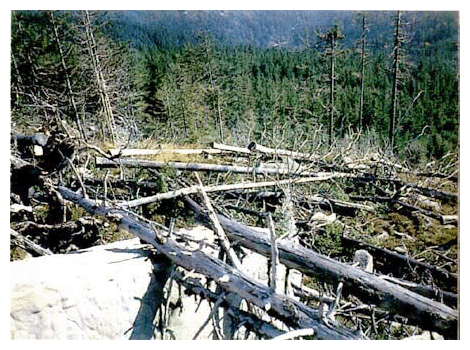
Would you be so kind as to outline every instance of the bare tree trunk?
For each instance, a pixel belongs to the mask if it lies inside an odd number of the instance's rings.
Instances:
[[[401,11],[397,11],[396,30],[395,36],[394,55],[393,81],[392,94],[390,114],[389,133],[389,141],[391,150],[393,151],[395,147],[395,127],[397,104],[398,76],[399,74],[399,59],[401,40],[400,34],[401,20]]]
[[[363,15],[362,22],[362,30],[361,51],[361,88],[360,101],[359,122],[359,129],[362,130],[363,124],[363,113],[364,101],[365,79],[365,34],[366,24],[365,15]]]
[[[331,146],[333,141],[333,135],[334,113],[334,96],[335,74],[335,39],[332,35],[331,38],[331,48],[330,69],[331,67],[330,74],[330,90],[329,123],[329,146]]]
[[[158,161],[152,161],[120,158],[113,160],[101,157],[96,157],[96,165],[99,167],[113,167],[123,165],[131,167],[156,168],[160,168],[165,166],[169,166],[180,170],[193,171],[206,171],[229,172],[250,174],[254,173],[258,174],[273,175],[285,174],[285,175],[308,176],[315,176],[319,173],[314,173],[306,171],[293,171],[281,163],[277,163],[272,166],[262,165],[255,167],[231,165],[224,165],[205,163],[166,162]]]
[[[109,132],[111,140],[114,145],[115,142],[115,122],[113,113],[111,105],[107,91],[106,83],[101,70],[98,56],[96,52],[96,45],[93,34],[89,15],[89,11],[85,10],[84,21],[87,37],[87,43],[90,54],[92,59],[95,76],[104,110],[106,118],[106,122]]]
[[[53,11],[50,11],[50,15],[56,41],[59,51],[62,67],[63,68],[67,84],[67,88],[70,100],[73,108],[74,114],[74,119],[79,131],[80,135],[83,140],[87,141],[82,122],[76,105],[69,75],[62,48],[59,37],[58,32],[57,26],[55,22]]]
[[[268,315],[272,316],[282,321],[287,325],[296,329],[314,328],[316,337],[322,339],[363,339],[362,335],[354,332],[335,321],[330,321],[328,325],[322,320],[317,310],[307,306],[283,294],[274,293],[266,286],[220,260],[205,254],[200,250],[190,251],[166,236],[166,232],[135,219],[124,212],[110,207],[99,206],[95,201],[84,198],[78,194],[64,187],[59,186],[58,190],[66,200],[70,200],[83,207],[92,214],[106,217],[151,245],[177,265],[182,267],[188,271],[193,271],[208,277],[217,283],[220,288],[228,293],[233,293],[250,303],[266,311]]]
[[[307,177],[261,182],[241,183],[221,185],[209,186],[204,187],[205,192],[214,192],[235,190],[277,186],[281,185],[306,183],[324,181],[330,180],[336,178],[349,177],[353,177],[353,175],[344,173],[324,173],[314,177]],[[159,193],[155,195],[141,198],[129,201],[125,201],[121,203],[121,207],[134,207],[151,203],[166,199],[175,198],[181,196],[197,193],[199,186],[192,186],[164,193]]]
[[[388,310],[393,314],[401,315],[408,318],[408,322],[430,330],[434,330],[452,339],[457,338],[457,330],[458,312],[450,307],[422,296],[398,285],[384,280],[373,274],[337,261],[306,248],[284,241],[279,241],[278,247],[280,262],[289,268],[296,269],[307,275],[319,278],[330,283],[337,283],[343,281],[344,289],[380,307]],[[228,237],[239,244],[267,257],[271,256],[271,247],[269,237],[243,224],[227,218],[222,215],[217,216]],[[197,215],[204,217],[206,213],[202,213],[202,208],[186,196],[186,200]]]

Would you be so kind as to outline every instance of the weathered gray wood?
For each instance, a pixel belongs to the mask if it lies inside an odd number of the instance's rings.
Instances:
[[[382,279],[374,275],[322,255],[300,246],[294,246],[291,242],[279,241],[278,246],[280,262],[289,268],[296,269],[307,275],[316,277],[335,284],[341,281],[344,283],[344,289],[380,307],[388,310],[393,314],[401,315],[408,318],[409,323],[420,326],[425,329],[434,330],[454,340],[457,336],[457,328],[458,312],[452,308]],[[243,224],[219,215],[219,221],[230,239],[267,257],[271,254],[269,237]],[[205,216],[200,207],[192,199],[186,198],[193,210],[201,217]]]
[[[10,235],[15,244],[19,246],[21,248],[29,252],[31,252],[39,256],[48,255],[52,255],[53,253],[48,249],[44,248],[27,238],[23,236],[17,232],[11,229],[10,230]]]
[[[212,230],[217,234],[220,243],[222,247],[225,251],[229,258],[233,266],[240,270],[242,269],[241,263],[232,247],[231,248],[230,242],[224,232],[217,218],[217,216],[212,205],[208,196],[204,189],[202,182],[196,172],[195,174],[199,183],[199,191],[203,200],[205,206],[207,210],[209,218],[212,224]]]
[[[301,152],[297,152],[288,150],[271,148],[260,145],[252,141],[248,147],[251,152],[257,152],[274,155],[283,156],[288,156],[295,159],[302,160],[318,160],[318,157],[313,154],[310,154]]]
[[[337,178],[349,177],[353,175],[345,173],[317,173],[316,176],[280,180],[276,181],[256,182],[220,185],[208,186],[203,187],[205,192],[209,192],[230,191],[234,190],[277,186],[287,184],[297,184],[313,182],[325,181]],[[197,193],[199,186],[192,186],[177,190],[161,193],[155,195],[134,200],[121,202],[119,206],[126,207],[133,207],[151,203],[161,200]]]
[[[113,167],[121,165],[132,167],[155,168],[161,168],[167,166],[169,166],[179,170],[192,171],[204,171],[227,172],[249,174],[278,175],[312,176],[314,174],[310,172],[303,172],[297,173],[283,167],[274,167],[258,166],[254,167],[231,165],[224,165],[205,163],[195,163],[173,162],[152,161],[121,158],[113,159],[113,160],[102,157],[96,157],[96,165],[99,167]]]
[[[395,283],[415,292],[434,300],[442,300],[447,305],[454,307],[458,307],[458,295],[454,293],[443,291],[433,287],[430,287],[416,283],[384,275],[380,277],[393,283]]]
[[[221,144],[215,142],[211,142],[211,147],[215,149],[220,150],[236,153],[243,154],[251,154],[251,151],[247,148],[232,146]]]
[[[347,202],[335,199],[330,198],[326,198],[319,195],[314,195],[310,197],[313,204],[318,204],[322,206],[322,208],[331,209],[329,206],[331,205],[332,209],[340,214],[344,215],[344,213],[354,212],[357,210],[363,210],[374,213],[375,209],[370,206],[351,202]]]
[[[239,324],[242,323],[248,326],[261,336],[270,339],[285,333],[269,323],[246,311],[240,309],[238,304],[233,304],[229,298],[224,298],[222,302],[221,306],[228,308],[226,311],[232,317],[237,320]],[[197,295],[214,303],[219,300],[219,295],[204,287],[199,279],[181,274],[178,270],[174,270],[173,277],[178,283],[186,288],[185,293]]]
[[[383,273],[392,273],[394,276],[399,277],[403,274],[403,269],[408,269],[419,272],[423,272],[428,271],[435,281],[450,288],[457,287],[458,279],[457,275],[443,269],[422,262],[415,259],[384,248],[381,248],[343,235],[341,239],[343,247],[349,247],[355,249],[365,249],[371,253],[376,261],[380,261],[387,265],[387,270]]]
[[[119,157],[139,156],[152,155],[158,155],[167,153],[171,153],[184,155],[197,154],[219,154],[223,153],[222,150],[206,148],[204,149],[170,149],[172,148],[165,149],[159,148],[161,149],[125,149],[113,148],[108,150],[108,152],[112,158]]]
[[[64,187],[59,186],[58,190],[65,199],[70,200],[86,209],[90,213],[103,216],[119,224],[123,229],[127,230],[153,246],[161,253],[168,257],[172,262],[190,271],[202,274],[215,281],[221,289],[235,294],[249,302],[265,310],[269,315],[277,318],[294,328],[313,328],[318,339],[360,339],[364,337],[358,334],[335,322],[326,325],[319,316],[318,310],[313,309],[283,294],[275,294],[267,287],[216,258],[205,255],[202,251],[189,251],[174,241],[164,236],[164,231],[151,226],[145,223],[138,221],[123,211],[117,210],[109,207],[99,206],[92,200],[84,198],[80,195]]]

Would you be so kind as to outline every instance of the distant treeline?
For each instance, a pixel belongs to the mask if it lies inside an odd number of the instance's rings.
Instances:
[[[352,131],[374,136],[380,142],[387,143],[393,79],[394,41],[394,13],[390,12],[245,11],[112,11],[91,13],[92,29],[99,47],[100,69],[105,77],[118,127],[132,132],[133,137],[153,136],[186,142],[203,143],[216,140],[237,142],[246,139],[275,141],[281,138],[287,143],[296,138],[316,135],[325,140],[330,111],[331,55],[335,54],[334,89],[334,137],[340,139]],[[448,151],[458,151],[459,107],[459,33],[458,12],[403,12],[402,30],[403,38],[400,49],[396,123],[395,127],[397,152],[414,161],[443,157]],[[50,12],[12,12],[12,118],[20,121],[25,114],[44,115],[44,107],[38,107],[38,101],[46,102],[73,120],[63,69],[68,71],[82,119],[89,124],[101,124],[100,87],[93,87],[93,65],[86,43],[87,37],[83,27],[83,12],[53,12],[67,66],[62,65]],[[324,40],[326,33],[336,24],[342,34],[333,51]],[[364,86],[362,121],[359,116],[362,82]],[[363,62],[361,39],[365,41]]]

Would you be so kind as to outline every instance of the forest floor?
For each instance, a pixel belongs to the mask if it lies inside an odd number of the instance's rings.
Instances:
[[[374,259],[374,273],[404,280],[454,295],[458,294],[457,279],[444,278],[420,267],[419,263],[426,264],[448,275],[459,276],[458,178],[455,157],[450,154],[446,163],[419,170],[410,169],[384,153],[361,152],[354,148],[331,151],[322,155],[311,153],[305,157],[293,153],[285,155],[278,146],[272,154],[255,144],[239,145],[239,150],[225,150],[209,146],[202,148],[195,145],[163,145],[148,141],[138,146],[142,150],[153,150],[155,154],[122,156],[124,151],[103,144],[83,145],[63,136],[52,135],[44,145],[19,137],[12,144],[10,227],[14,232],[55,255],[132,237],[131,233],[120,229],[117,224],[89,215],[85,209],[62,199],[56,186],[64,186],[105,204],[118,207],[123,203],[198,185],[199,180],[194,171],[177,169],[178,164],[203,164],[248,168],[247,172],[212,170],[198,172],[205,187],[251,183],[272,183],[265,186],[207,192],[217,213],[249,226],[266,227],[266,212],[272,215],[277,237],[286,236],[296,239],[301,246],[340,262],[352,265],[355,251],[361,248],[369,251]],[[351,328],[359,328],[371,339],[397,339],[419,334],[423,330],[387,313],[354,312],[344,305],[336,317]],[[183,195],[155,201],[127,209],[159,225],[183,228],[196,225],[198,220]],[[11,235],[10,260],[41,255],[17,237]],[[335,286],[320,279],[304,275],[302,284],[335,298]],[[334,176],[327,180],[296,183],[295,179],[304,178],[301,172],[311,176]],[[365,305],[367,301],[344,295],[348,305]],[[284,173],[265,174],[262,169],[285,169]],[[99,165],[98,157],[104,157],[115,164]],[[308,305],[318,308],[322,300],[309,300]],[[405,263],[397,264],[393,254],[404,258]],[[122,159],[133,159],[133,166],[124,165]]]

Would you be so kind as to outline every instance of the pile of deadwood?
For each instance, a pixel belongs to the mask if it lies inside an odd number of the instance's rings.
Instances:
[[[434,172],[424,173],[415,172],[378,154],[357,159],[345,154],[332,157],[265,147],[253,142],[246,147],[236,147],[213,143],[209,149],[103,149],[59,133],[12,134],[10,222],[12,247],[19,247],[33,255],[55,254],[102,243],[103,219],[137,236],[180,268],[175,278],[188,294],[195,294],[230,312],[231,317],[262,338],[360,339],[379,338],[385,324],[406,325],[409,336],[427,331],[432,337],[459,338],[459,328],[457,259],[444,266],[435,266],[405,254],[366,243],[343,232],[341,242],[344,248],[352,249],[354,259],[333,258],[319,252],[306,237],[313,228],[319,230],[344,217],[353,218],[361,212],[377,214],[380,209],[395,210],[410,216],[421,216],[437,225],[458,226],[458,215],[445,215],[433,208],[432,203],[459,203],[456,192],[424,186],[417,181],[422,177],[443,179],[457,187],[458,179],[455,173]],[[182,210],[192,210],[196,219],[211,228],[218,239],[219,258],[207,255],[200,249],[188,250],[182,242],[192,238],[179,234],[175,222],[186,222],[166,215],[160,223],[146,215],[153,204],[184,203]],[[240,270],[242,247],[269,258],[270,282],[267,286],[245,274]],[[278,264],[302,273],[303,282],[288,287],[289,293],[280,292],[276,276]],[[317,184],[336,184],[342,186],[347,183],[351,189],[348,200],[316,192]],[[158,156],[169,152],[173,155],[197,156],[198,162],[172,161]],[[89,213],[78,218],[71,215],[77,204]],[[429,206],[406,200],[411,193]],[[413,281],[402,279],[404,275],[426,276]],[[400,174],[406,174],[416,182],[406,182]],[[240,300],[245,300],[248,307],[240,308]],[[203,285],[201,276],[213,283]],[[48,207],[41,216],[38,208]],[[364,194],[364,187],[375,191]],[[199,241],[201,249],[207,243]]]

